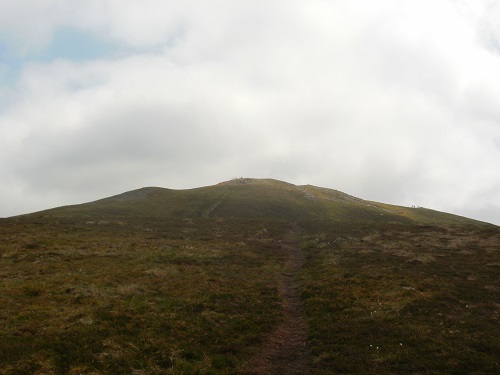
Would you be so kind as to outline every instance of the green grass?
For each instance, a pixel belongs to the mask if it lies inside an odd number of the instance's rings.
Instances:
[[[401,225],[374,225],[364,231],[347,227],[326,228],[320,233],[311,234],[304,239],[304,247],[307,252],[307,263],[303,272],[304,286],[303,296],[310,327],[314,372],[319,374],[340,373],[498,373],[499,330],[498,325],[498,246],[500,242],[500,230],[457,227],[442,228]]]
[[[134,370],[146,373],[231,373],[239,367],[243,360],[257,350],[264,333],[270,330],[280,316],[275,280],[281,269],[281,255],[273,250],[273,238],[265,237],[252,226],[234,224],[233,231],[220,235],[220,225],[214,222],[190,222],[183,226],[150,220],[144,228],[108,224],[88,225],[60,219],[58,224],[41,224],[25,219],[14,222],[2,221],[0,247],[2,251],[1,264],[0,317],[2,323],[0,330],[0,373],[53,372],[57,373],[80,372],[122,373]]]
[[[86,204],[64,207],[0,221],[0,374],[111,374],[122,373],[149,374],[239,374],[246,361],[260,351],[260,346],[282,317],[277,288],[287,255],[282,251],[281,240],[294,222],[301,227],[306,262],[301,272],[303,302],[308,322],[313,374],[363,373],[481,373],[498,373],[499,256],[500,231],[498,227],[426,209],[413,209],[360,200],[337,191],[309,186],[298,187],[275,180],[237,180],[210,187],[179,191],[151,187]]]

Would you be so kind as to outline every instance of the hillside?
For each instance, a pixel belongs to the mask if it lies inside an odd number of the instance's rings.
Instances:
[[[422,208],[410,208],[367,201],[357,198],[336,190],[321,188],[309,185],[299,186],[277,180],[241,178],[211,186],[186,190],[176,190],[154,187],[147,187],[89,203],[52,209],[41,212],[46,215],[55,217],[112,218],[142,217],[172,219],[199,218],[236,218],[298,221],[367,222],[391,222],[429,224],[480,224],[480,222],[458,216]]]
[[[67,206],[0,220],[0,374],[118,374],[230,374],[453,373],[498,374],[500,291],[500,227],[428,209],[401,207],[363,200],[338,191],[306,185],[298,186],[275,180],[237,179],[206,187],[186,190],[147,187],[89,203]]]

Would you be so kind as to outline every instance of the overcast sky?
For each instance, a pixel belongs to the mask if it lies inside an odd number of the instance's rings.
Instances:
[[[500,1],[494,0],[227,0],[201,1],[147,0],[0,0],[0,217],[93,200],[145,186],[190,188],[214,184],[235,177],[263,177],[333,188],[366,199],[401,205],[418,205],[500,224]]]

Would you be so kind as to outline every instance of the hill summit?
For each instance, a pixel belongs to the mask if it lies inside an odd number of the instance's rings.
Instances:
[[[155,187],[145,187],[88,203],[63,207],[42,211],[47,215],[58,217],[76,216],[102,218],[151,217],[170,219],[202,218],[216,218],[225,219],[234,218],[302,221],[353,222],[390,222],[432,224],[471,224],[480,222],[458,216],[428,209],[404,207],[364,200],[336,190],[308,185],[295,185],[290,183],[272,179],[237,178],[211,186],[182,190],[177,190]]]

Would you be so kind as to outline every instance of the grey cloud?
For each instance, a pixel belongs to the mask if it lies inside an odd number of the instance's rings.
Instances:
[[[237,176],[268,177],[335,188],[363,198],[398,204],[412,204],[489,216],[499,207],[500,178],[497,169],[500,162],[498,112],[495,103],[500,84],[498,58],[470,37],[458,48],[450,34],[473,35],[469,24],[462,24],[462,18],[447,13],[452,5],[446,1],[440,2],[427,25],[425,14],[435,2],[404,3],[388,0],[377,3],[357,0],[350,2],[234,2],[196,7],[194,2],[147,2],[146,14],[156,14],[126,22],[136,6],[131,2],[120,2],[121,10],[112,2],[92,1],[59,12],[59,18],[46,20],[49,32],[62,23],[87,29],[99,35],[107,33],[116,40],[146,49],[152,51],[82,63],[63,61],[25,66],[15,91],[2,93],[10,102],[0,112],[0,169],[5,180],[2,194],[19,204],[1,203],[6,212],[42,207],[89,200],[148,185],[182,188],[206,185]],[[441,27],[446,17],[450,17],[449,30]],[[400,11],[409,16],[409,22],[401,22]],[[84,15],[75,21],[76,8]],[[179,34],[174,44],[168,41]]]

